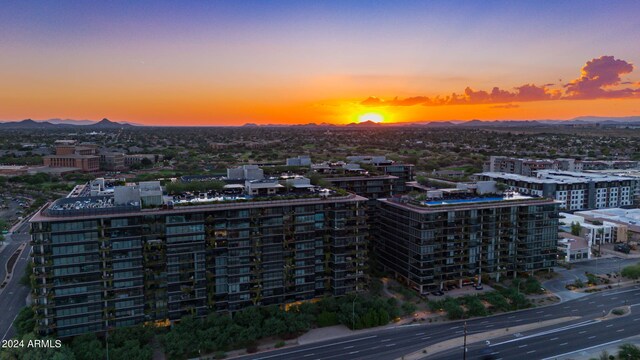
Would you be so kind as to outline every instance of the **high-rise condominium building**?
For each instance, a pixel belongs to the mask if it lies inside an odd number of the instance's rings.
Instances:
[[[115,195],[70,197],[58,200],[40,210],[31,220],[35,285],[33,293],[38,333],[65,337],[146,322],[176,320],[186,315],[203,316],[211,312],[235,311],[247,306],[281,304],[329,295],[338,296],[361,290],[364,282],[367,252],[366,241],[366,218],[362,204],[366,199],[356,195],[301,195],[263,199],[247,196],[226,199],[216,194],[214,202],[198,205],[164,200],[162,207],[141,206],[140,195],[133,194],[141,187],[124,186],[115,188]]]

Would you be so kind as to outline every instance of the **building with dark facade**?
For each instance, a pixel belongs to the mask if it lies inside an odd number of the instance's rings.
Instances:
[[[272,197],[261,201],[250,197],[231,199],[199,205],[181,206],[167,200],[161,208],[142,208],[130,185],[124,195],[119,196],[67,197],[46,206],[31,219],[35,286],[32,293],[38,333],[66,337],[147,322],[178,320],[185,315],[204,316],[212,312],[232,312],[248,306],[282,304],[330,295],[338,296],[362,290],[365,282],[367,226],[362,197],[353,194],[341,195]]]
[[[374,248],[377,261],[400,280],[420,293],[426,293],[453,284],[460,286],[464,283],[474,283],[483,275],[497,278],[554,267],[556,261],[558,218],[558,203],[552,200],[515,195],[474,196],[457,196],[451,199],[443,198],[419,201],[408,197],[398,197],[378,200],[377,222]]]

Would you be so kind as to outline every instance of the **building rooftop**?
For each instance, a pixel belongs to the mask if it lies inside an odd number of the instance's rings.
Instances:
[[[186,192],[177,196],[165,195],[159,181],[143,182],[137,184],[129,183],[124,186],[114,180],[97,179],[87,184],[75,186],[67,197],[59,199],[47,205],[40,210],[33,221],[54,218],[79,218],[93,216],[101,216],[154,211],[162,211],[196,207],[200,209],[221,204],[227,204],[253,202],[264,204],[274,204],[292,200],[311,201],[323,201],[329,197],[332,201],[339,199],[365,199],[340,191],[336,191],[307,184],[295,184],[298,190],[294,193],[286,192],[280,194],[262,195],[250,195],[246,193],[240,193],[232,195],[213,190],[207,191]],[[251,186],[282,189],[286,188],[275,180],[260,180],[251,182]],[[150,204],[144,202],[150,196],[154,196],[157,202]],[[230,188],[245,188],[241,185],[226,185]]]
[[[533,197],[521,195],[517,193],[510,193],[503,196],[495,196],[481,197],[477,196],[459,199],[454,198],[452,199],[444,199],[428,200],[421,203],[425,206],[429,206],[452,205],[461,204],[484,203],[490,202],[511,201],[515,201],[529,199]]]
[[[559,183],[574,184],[594,182],[623,181],[630,180],[634,178],[614,175],[586,172],[579,172],[552,170],[539,170],[536,177],[516,174],[497,172],[485,172],[478,174],[494,178],[498,178],[542,184],[555,184]]]
[[[201,204],[193,203],[188,206],[180,206],[172,208],[164,207],[145,209],[131,204],[123,205],[116,205],[103,197],[59,199],[44,206],[31,218],[30,222],[53,222],[85,219],[94,217],[107,218],[142,215],[159,215],[169,213],[188,213],[212,210],[258,208],[272,206],[291,206],[321,202],[363,202],[368,200],[364,197],[352,194],[327,197],[315,196],[316,197],[293,198],[264,197],[260,198],[241,198],[237,197],[233,200],[214,203]]]
[[[350,176],[336,177],[332,177],[322,178],[325,180],[331,182],[346,181],[369,180],[379,180],[394,179],[398,179],[398,177],[397,176],[389,175],[372,175],[370,176],[364,175],[360,176]]]
[[[415,211],[423,213],[437,212],[453,210],[463,210],[492,207],[507,207],[515,205],[550,204],[558,202],[551,199],[530,196],[526,196],[515,193],[508,193],[503,196],[499,195],[480,196],[472,194],[465,196],[456,196],[451,198],[447,198],[420,200],[405,195],[384,199],[378,199],[379,201],[387,203],[391,205],[408,208]]]
[[[604,220],[609,221],[636,226],[640,226],[640,209],[633,209],[611,208],[606,209],[601,209],[575,212],[575,215],[588,217],[590,218]]]

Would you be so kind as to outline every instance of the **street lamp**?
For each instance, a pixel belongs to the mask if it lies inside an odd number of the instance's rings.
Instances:
[[[352,304],[352,330],[355,330],[355,302],[357,298],[357,294],[355,294]]]
[[[467,337],[467,323],[465,320],[464,325],[464,333],[463,350],[463,360],[466,360],[467,346],[467,341],[466,343]]]

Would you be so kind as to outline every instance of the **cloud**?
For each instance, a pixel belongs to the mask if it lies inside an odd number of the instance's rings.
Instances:
[[[512,108],[517,106],[511,103],[541,101],[610,98],[622,98],[636,96],[640,96],[640,88],[615,88],[621,85],[632,84],[628,82],[622,82],[621,75],[633,72],[634,66],[626,61],[617,59],[612,56],[602,56],[586,63],[581,70],[581,77],[570,82],[564,86],[565,90],[552,89],[553,84],[548,83],[543,85],[525,84],[508,91],[495,86],[491,91],[475,90],[467,86],[461,94],[453,93],[447,96],[436,96],[431,98],[424,96],[415,96],[402,99],[396,97],[391,100],[386,100],[372,96],[359,103],[364,106],[376,107],[387,106],[412,106],[416,105],[431,106],[485,104],[508,104],[504,106],[491,106],[498,108]],[[640,86],[640,82],[634,85]]]
[[[469,87],[465,89],[463,94],[458,94],[454,93],[449,96],[443,97],[438,96],[431,98],[424,96],[418,96],[401,99],[396,97],[392,100],[386,101],[377,97],[370,97],[360,102],[361,105],[374,107],[379,106],[409,106],[418,105],[431,106],[454,105],[477,104],[494,104],[516,102],[522,102],[548,100],[552,100],[560,97],[559,91],[550,89],[546,86],[538,86],[531,84],[526,84],[515,88],[513,92],[494,87],[491,92],[480,90],[476,91]]]
[[[584,99],[615,98],[628,97],[638,93],[638,89],[624,88],[626,89],[609,89],[621,84],[621,75],[631,73],[635,67],[632,64],[620,59],[616,59],[612,56],[602,56],[586,63],[581,70],[581,77],[572,81],[565,86],[566,90],[566,99]]]
[[[492,108],[501,108],[506,109],[517,108],[521,107],[519,105],[510,103],[506,103],[508,104],[498,105],[493,105],[489,107]]]

